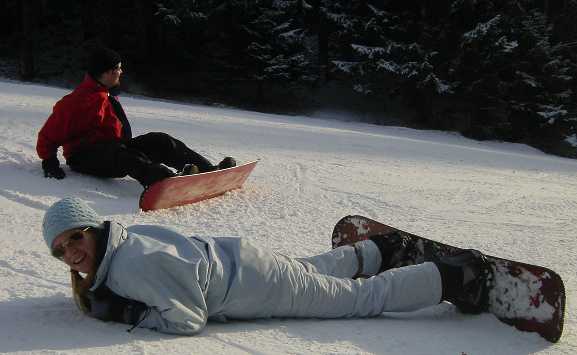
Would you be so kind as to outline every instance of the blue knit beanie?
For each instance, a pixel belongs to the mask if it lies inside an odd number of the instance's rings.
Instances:
[[[83,227],[101,227],[103,221],[99,215],[83,201],[77,198],[67,197],[55,203],[46,211],[43,222],[43,236],[48,247],[51,250],[54,239],[61,233],[71,229]]]

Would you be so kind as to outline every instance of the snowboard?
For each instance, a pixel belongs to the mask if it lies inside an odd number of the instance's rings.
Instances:
[[[536,332],[550,342],[558,342],[563,330],[565,303],[565,294],[564,285],[560,276],[553,271],[544,267],[514,261],[487,255],[486,256],[492,270],[492,276],[489,281],[489,304],[486,312],[492,313],[501,321],[523,331]],[[380,235],[384,238],[398,232],[403,240],[403,248],[409,248],[403,260],[399,260],[391,266],[398,267],[416,264],[431,260],[436,256],[453,255],[463,249],[408,233],[362,216],[346,216],[337,223],[332,233],[332,244],[333,248],[354,243],[368,238],[375,235]]]
[[[242,186],[256,165],[257,161],[253,161],[245,164],[225,169],[191,175],[179,176],[164,179],[153,184],[143,191],[140,197],[139,205],[142,210],[145,211],[169,208],[193,203],[212,198],[223,194],[228,191],[239,188]]]

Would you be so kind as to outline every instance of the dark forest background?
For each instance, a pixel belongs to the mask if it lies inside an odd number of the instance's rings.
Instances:
[[[309,114],[323,110],[353,113],[363,120],[378,124],[400,124],[412,127],[452,130],[477,139],[493,139],[526,143],[550,153],[577,158],[577,0],[268,0],[183,0],[161,1],[113,0],[0,0],[0,76],[73,87],[82,80],[84,48],[95,43],[102,43],[119,51],[124,59],[123,89],[130,93],[207,103],[218,103],[270,112]]]

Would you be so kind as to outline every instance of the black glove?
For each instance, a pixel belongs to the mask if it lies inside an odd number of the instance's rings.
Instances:
[[[61,167],[60,169],[60,164],[56,156],[42,161],[42,167],[44,171],[44,176],[48,178],[55,178],[59,180],[64,178],[66,175],[63,169]]]
[[[134,325],[140,321],[143,313],[149,308],[144,303],[124,298],[114,293],[106,287],[100,287],[93,292],[88,292],[87,298],[90,300],[90,310],[88,313],[89,316],[103,321],[110,321]]]

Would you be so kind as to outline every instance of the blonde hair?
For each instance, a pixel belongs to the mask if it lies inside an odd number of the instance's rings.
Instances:
[[[75,303],[78,308],[81,312],[85,314],[89,314],[91,310],[91,306],[90,301],[87,295],[92,284],[94,282],[95,274],[89,274],[85,277],[82,277],[78,271],[70,269],[71,277],[71,286]]]

